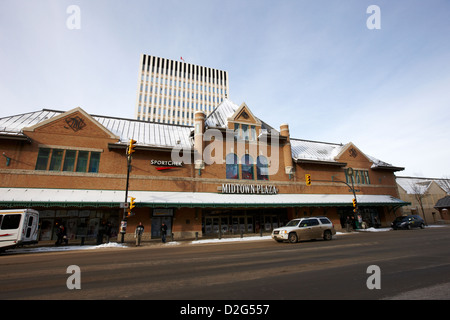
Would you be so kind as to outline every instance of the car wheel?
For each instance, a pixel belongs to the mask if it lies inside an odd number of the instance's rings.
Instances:
[[[332,240],[332,235],[331,231],[327,230],[325,232],[324,230],[323,239],[326,240]]]
[[[409,223],[406,227],[407,230],[411,230],[411,228],[412,228],[410,224]]]
[[[425,227],[426,226],[422,223],[420,226],[421,229],[424,229]]]
[[[298,237],[296,233],[294,232],[293,232],[289,234],[289,242],[292,243],[297,243],[298,241]]]

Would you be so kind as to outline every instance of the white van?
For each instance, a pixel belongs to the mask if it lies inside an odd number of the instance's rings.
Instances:
[[[37,243],[39,218],[39,212],[31,209],[14,209],[12,210],[0,210],[0,252],[20,245]]]

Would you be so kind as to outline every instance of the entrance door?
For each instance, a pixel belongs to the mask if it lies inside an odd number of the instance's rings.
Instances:
[[[154,217],[156,216],[152,217],[151,236],[152,239],[157,238],[161,238],[161,231],[160,231],[162,223],[164,223],[167,227],[167,237],[171,237],[170,236],[172,232],[172,217],[168,216],[166,216]]]

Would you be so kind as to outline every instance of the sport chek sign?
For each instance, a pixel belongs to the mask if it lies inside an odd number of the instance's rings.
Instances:
[[[158,171],[169,170],[175,168],[184,166],[183,165],[183,163],[170,160],[161,160],[151,159],[151,165],[154,165]]]

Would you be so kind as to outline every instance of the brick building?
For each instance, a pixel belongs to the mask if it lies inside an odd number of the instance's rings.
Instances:
[[[437,179],[421,177],[409,177],[397,176],[396,179],[399,191],[399,196],[403,201],[411,203],[409,205],[404,207],[402,211],[406,214],[413,214],[420,215],[429,224],[440,222],[445,219],[442,211],[437,209],[435,206],[439,199],[444,198],[447,194],[445,188],[448,184],[447,179]]]
[[[194,126],[184,126],[92,115],[79,108],[68,111],[44,110],[0,118],[0,149],[4,160],[0,162],[0,209],[30,207],[39,210],[41,215],[41,240],[51,240],[56,222],[66,224],[71,239],[82,236],[95,237],[102,223],[110,222],[116,234],[124,211],[119,204],[125,201],[127,166],[126,146],[131,138],[137,141],[136,150],[132,157],[128,196],[136,198],[136,207],[128,220],[126,239],[131,239],[136,225],[141,221],[145,227],[145,238],[158,238],[160,223],[165,222],[176,239],[211,236],[215,236],[219,231],[223,234],[268,232],[293,218],[314,215],[327,215],[339,230],[347,215],[353,215],[351,184],[353,179],[361,218],[370,226],[387,225],[398,214],[397,209],[408,204],[399,199],[394,172],[404,170],[364,154],[354,143],[340,144],[302,140],[290,137],[288,125],[284,124],[277,130],[254,115],[245,103],[239,106],[226,99],[207,117],[200,111],[195,114]],[[305,174],[310,174],[312,182],[308,187],[305,182]]]

